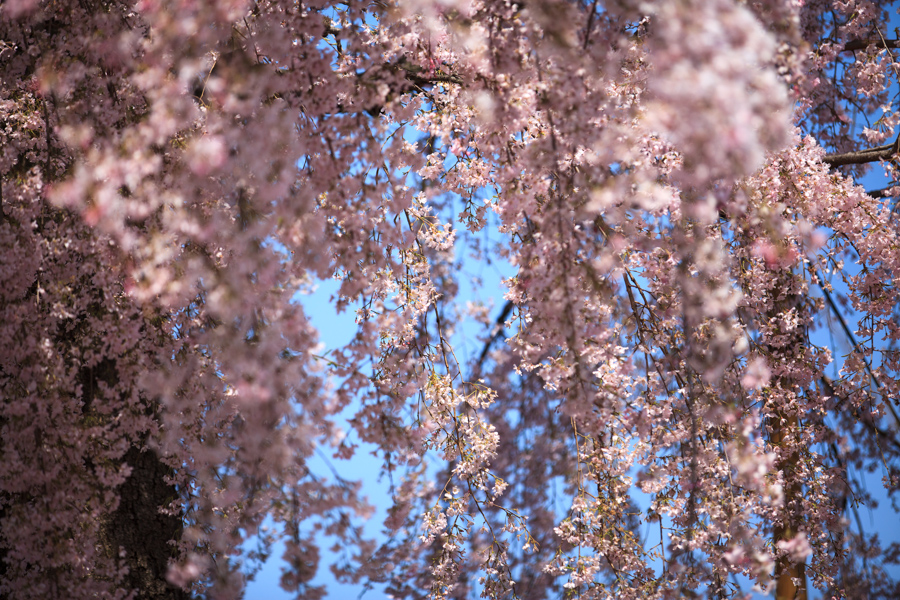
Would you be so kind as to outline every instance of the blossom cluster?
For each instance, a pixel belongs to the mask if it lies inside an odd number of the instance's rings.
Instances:
[[[0,5],[0,489],[0,598],[240,597],[256,566],[283,541],[284,588],[306,598],[325,595],[316,578],[327,538],[343,551],[332,571],[342,579],[380,583],[393,598],[674,598],[697,592],[719,598],[744,597],[741,580],[785,598],[806,597],[808,587],[836,597],[898,596],[900,587],[882,573],[896,557],[871,533],[852,527],[847,515],[873,500],[859,474],[882,469],[887,494],[899,492],[900,242],[894,188],[867,193],[856,183],[872,163],[897,182],[897,40],[887,38],[888,7],[872,0],[679,0],[675,1],[463,0],[332,1],[234,0],[17,0]],[[372,516],[363,483],[342,477],[341,466],[362,446],[381,459],[392,502],[380,541],[365,538],[360,522]],[[355,334],[346,344],[325,350],[301,297],[328,278],[337,282],[334,309],[355,314]],[[467,274],[499,264],[510,267],[498,318],[467,296]]]

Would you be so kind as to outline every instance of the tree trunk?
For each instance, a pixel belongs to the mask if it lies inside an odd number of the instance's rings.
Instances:
[[[776,466],[783,474],[785,482],[781,524],[773,529],[773,542],[788,541],[798,535],[802,511],[798,506],[803,500],[803,485],[794,477],[801,460],[798,448],[794,447],[786,456],[782,456]],[[776,583],[775,600],[808,600],[804,561],[796,562],[787,556],[777,558],[774,575]],[[768,318],[776,321],[793,308],[800,312],[803,300],[793,288],[793,273],[785,270],[770,294],[777,299]],[[800,422],[797,413],[787,413],[776,407],[769,419],[770,434],[769,440],[772,446],[783,449],[789,444],[796,444],[787,439],[790,434],[799,430]],[[798,348],[805,348],[805,328],[797,326],[783,346],[767,345],[771,360],[789,364],[797,359],[790,354]],[[790,376],[782,375],[773,378],[771,384],[775,390],[779,388],[789,394],[797,388],[797,383]]]
[[[775,569],[776,591],[775,596],[776,600],[807,600],[807,589],[804,562],[794,562],[788,557],[782,557],[777,560]],[[773,534],[774,542],[791,540],[797,533],[797,511],[793,509],[794,504],[802,501],[802,486],[798,482],[785,486],[784,493],[783,524],[775,528]],[[772,431],[770,440],[773,445],[782,446],[784,442],[785,432],[798,429],[800,420],[795,416],[788,416],[778,411],[772,419]],[[793,476],[793,472],[797,469],[800,458],[798,451],[792,453],[778,464],[785,476],[786,481]]]
[[[112,553],[118,553],[120,548],[124,549],[129,572],[123,582],[126,588],[138,590],[137,598],[141,600],[187,600],[189,594],[168,584],[166,578],[168,562],[175,552],[174,540],[179,539],[182,526],[179,518],[160,513],[159,507],[168,504],[177,494],[175,487],[166,483],[164,478],[171,473],[171,469],[161,461],[153,450],[131,447],[123,458],[132,469],[131,475],[119,489],[120,504],[102,528],[103,542]]]

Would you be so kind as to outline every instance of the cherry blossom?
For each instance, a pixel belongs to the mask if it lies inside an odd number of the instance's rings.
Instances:
[[[399,598],[739,598],[756,589],[787,597],[898,597],[897,550],[857,517],[881,497],[898,510],[900,361],[900,230],[897,225],[899,42],[891,32],[892,4],[866,0],[679,0],[675,1],[443,0],[285,2],[281,0],[85,1],[18,0],[0,5],[0,548],[0,595],[4,598],[237,598],[274,547],[284,547],[282,587],[302,598],[324,597],[320,569]],[[346,476],[346,465],[361,451],[378,456],[391,498],[382,538],[368,539],[361,525],[373,515],[366,483]],[[331,305],[356,325],[351,341],[332,348],[313,324],[305,297],[326,279],[337,285]],[[504,291],[493,298],[475,297],[468,274],[501,265]],[[884,189],[861,187],[869,172],[883,175]]]

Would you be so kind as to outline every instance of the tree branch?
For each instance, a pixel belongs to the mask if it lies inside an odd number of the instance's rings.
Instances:
[[[888,159],[895,155],[898,151],[898,144],[900,144],[900,135],[898,138],[891,144],[863,150],[844,153],[840,153],[826,154],[823,161],[833,167],[854,164],[864,164]]]
[[[897,185],[892,185],[887,187],[870,191],[866,191],[866,194],[873,198],[879,199],[889,196],[888,192],[889,192],[897,187]]]
[[[895,448],[895,450],[900,450],[900,441],[889,430],[879,427],[870,416],[863,414],[852,406],[852,404],[847,396],[839,394],[830,378],[823,374],[820,378],[826,393],[830,396],[839,400],[838,405],[845,404],[850,408],[851,413],[857,420],[860,423],[879,438],[885,441]]]
[[[864,50],[870,46],[873,46],[877,48],[890,49],[900,48],[900,40],[890,40],[879,38],[880,39],[867,40],[859,39],[850,41],[845,44],[842,51],[849,52]]]
[[[496,320],[491,337],[487,340],[479,357],[477,365],[478,372],[480,373],[483,364],[491,348],[495,342],[503,336],[503,328],[507,318],[514,307],[513,301],[507,301]]]

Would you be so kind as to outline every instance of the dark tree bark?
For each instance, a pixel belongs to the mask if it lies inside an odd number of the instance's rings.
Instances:
[[[121,547],[125,550],[125,559],[130,569],[124,583],[127,587],[138,591],[137,598],[144,600],[180,600],[189,598],[189,594],[167,584],[165,577],[169,559],[174,556],[174,547],[169,541],[179,539],[182,527],[180,519],[160,513],[159,507],[171,501],[177,494],[175,487],[165,482],[165,477],[170,474],[171,469],[161,461],[153,450],[131,447],[123,458],[132,469],[131,477],[119,488],[120,498],[119,506],[104,528],[106,541],[114,553]]]

